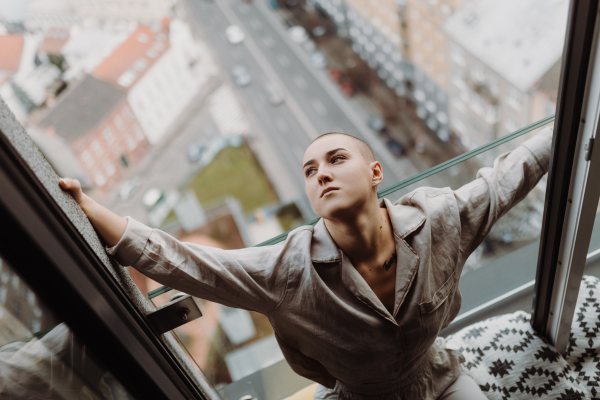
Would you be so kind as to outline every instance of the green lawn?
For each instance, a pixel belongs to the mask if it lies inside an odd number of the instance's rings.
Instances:
[[[252,153],[244,144],[240,147],[228,147],[223,150],[194,178],[189,187],[194,190],[201,204],[205,204],[218,197],[229,195],[238,198],[245,213],[249,213],[259,207],[271,204],[278,200],[274,191],[264,172]]]

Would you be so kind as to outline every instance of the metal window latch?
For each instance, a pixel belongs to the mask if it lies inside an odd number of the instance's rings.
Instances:
[[[180,294],[172,297],[170,302],[162,306],[155,311],[146,315],[147,320],[157,334],[162,334],[178,327],[184,324],[203,316],[192,296],[185,294]]]
[[[592,149],[593,151],[594,138],[590,138],[588,142],[585,146],[585,161],[590,161],[591,159]]]

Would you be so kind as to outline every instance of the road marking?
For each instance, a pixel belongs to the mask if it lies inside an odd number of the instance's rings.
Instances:
[[[279,117],[275,119],[275,123],[276,125],[280,131],[286,131],[288,130],[288,126],[284,120],[283,118]]]
[[[305,79],[301,76],[299,75],[295,75],[293,78],[293,80],[297,87],[302,90],[306,89],[307,85],[307,83]]]
[[[245,42],[248,49],[254,57],[259,65],[266,75],[271,77],[275,84],[281,88],[282,93],[286,99],[286,104],[299,122],[307,136],[312,140],[318,137],[318,131],[298,104],[294,97],[292,97],[286,87],[269,62],[249,35]],[[215,3],[221,10],[225,16],[230,22],[234,22],[241,25],[241,21],[233,12],[227,3],[223,1],[219,1]],[[261,4],[259,0],[256,4]]]
[[[286,68],[289,66],[290,66],[290,61],[288,57],[284,54],[278,54],[276,57],[276,58],[281,65]]]
[[[253,19],[250,23],[251,27],[258,31],[262,29],[262,23],[257,19]]]
[[[270,36],[264,36],[263,38],[262,36],[262,41],[265,46],[270,48],[274,46],[275,44],[275,43],[274,39]]]
[[[318,99],[314,98],[315,99],[311,99],[310,102],[313,107],[317,112],[318,114],[322,116],[326,116],[327,114],[327,109],[322,102]]]

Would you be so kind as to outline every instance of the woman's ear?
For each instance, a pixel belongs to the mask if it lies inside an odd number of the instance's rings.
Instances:
[[[371,162],[372,180],[378,184],[383,180],[383,172],[381,164],[377,161]]]

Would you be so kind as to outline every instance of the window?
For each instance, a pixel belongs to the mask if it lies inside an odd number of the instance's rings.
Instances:
[[[510,87],[508,92],[507,99],[507,103],[517,110],[520,110],[522,105],[522,95],[520,91],[513,87]]]
[[[471,93],[471,104],[470,102],[471,107],[477,114],[482,115],[484,106],[482,97],[477,92],[473,91]]]
[[[97,171],[96,173],[95,171],[94,178],[95,184],[99,187],[101,187],[105,185],[106,183],[107,182],[105,177],[101,172]]]
[[[127,146],[129,150],[133,150],[137,147],[137,143],[133,138],[131,135],[127,135],[125,139],[126,141]]]
[[[91,147],[95,154],[97,155],[101,155],[103,151],[102,147],[97,140],[93,140],[91,144]]]
[[[106,127],[103,131],[103,136],[106,143],[110,143],[114,139],[114,135],[110,127]]]
[[[118,116],[115,116],[114,121],[115,124],[119,130],[123,130],[125,126],[122,118],[120,115],[116,115]]]
[[[104,169],[107,175],[110,176],[114,175],[114,174],[116,171],[116,169],[113,163],[107,160],[107,161],[104,162]]]
[[[136,125],[134,129],[135,137],[138,142],[140,142],[144,140],[145,136],[142,129],[139,125]]]
[[[83,150],[80,155],[85,164],[89,166],[92,165],[93,161],[93,160],[88,151],[87,150]]]
[[[464,66],[466,62],[465,57],[464,50],[457,45],[455,44],[451,44],[450,47],[450,56],[453,61],[460,66]]]

